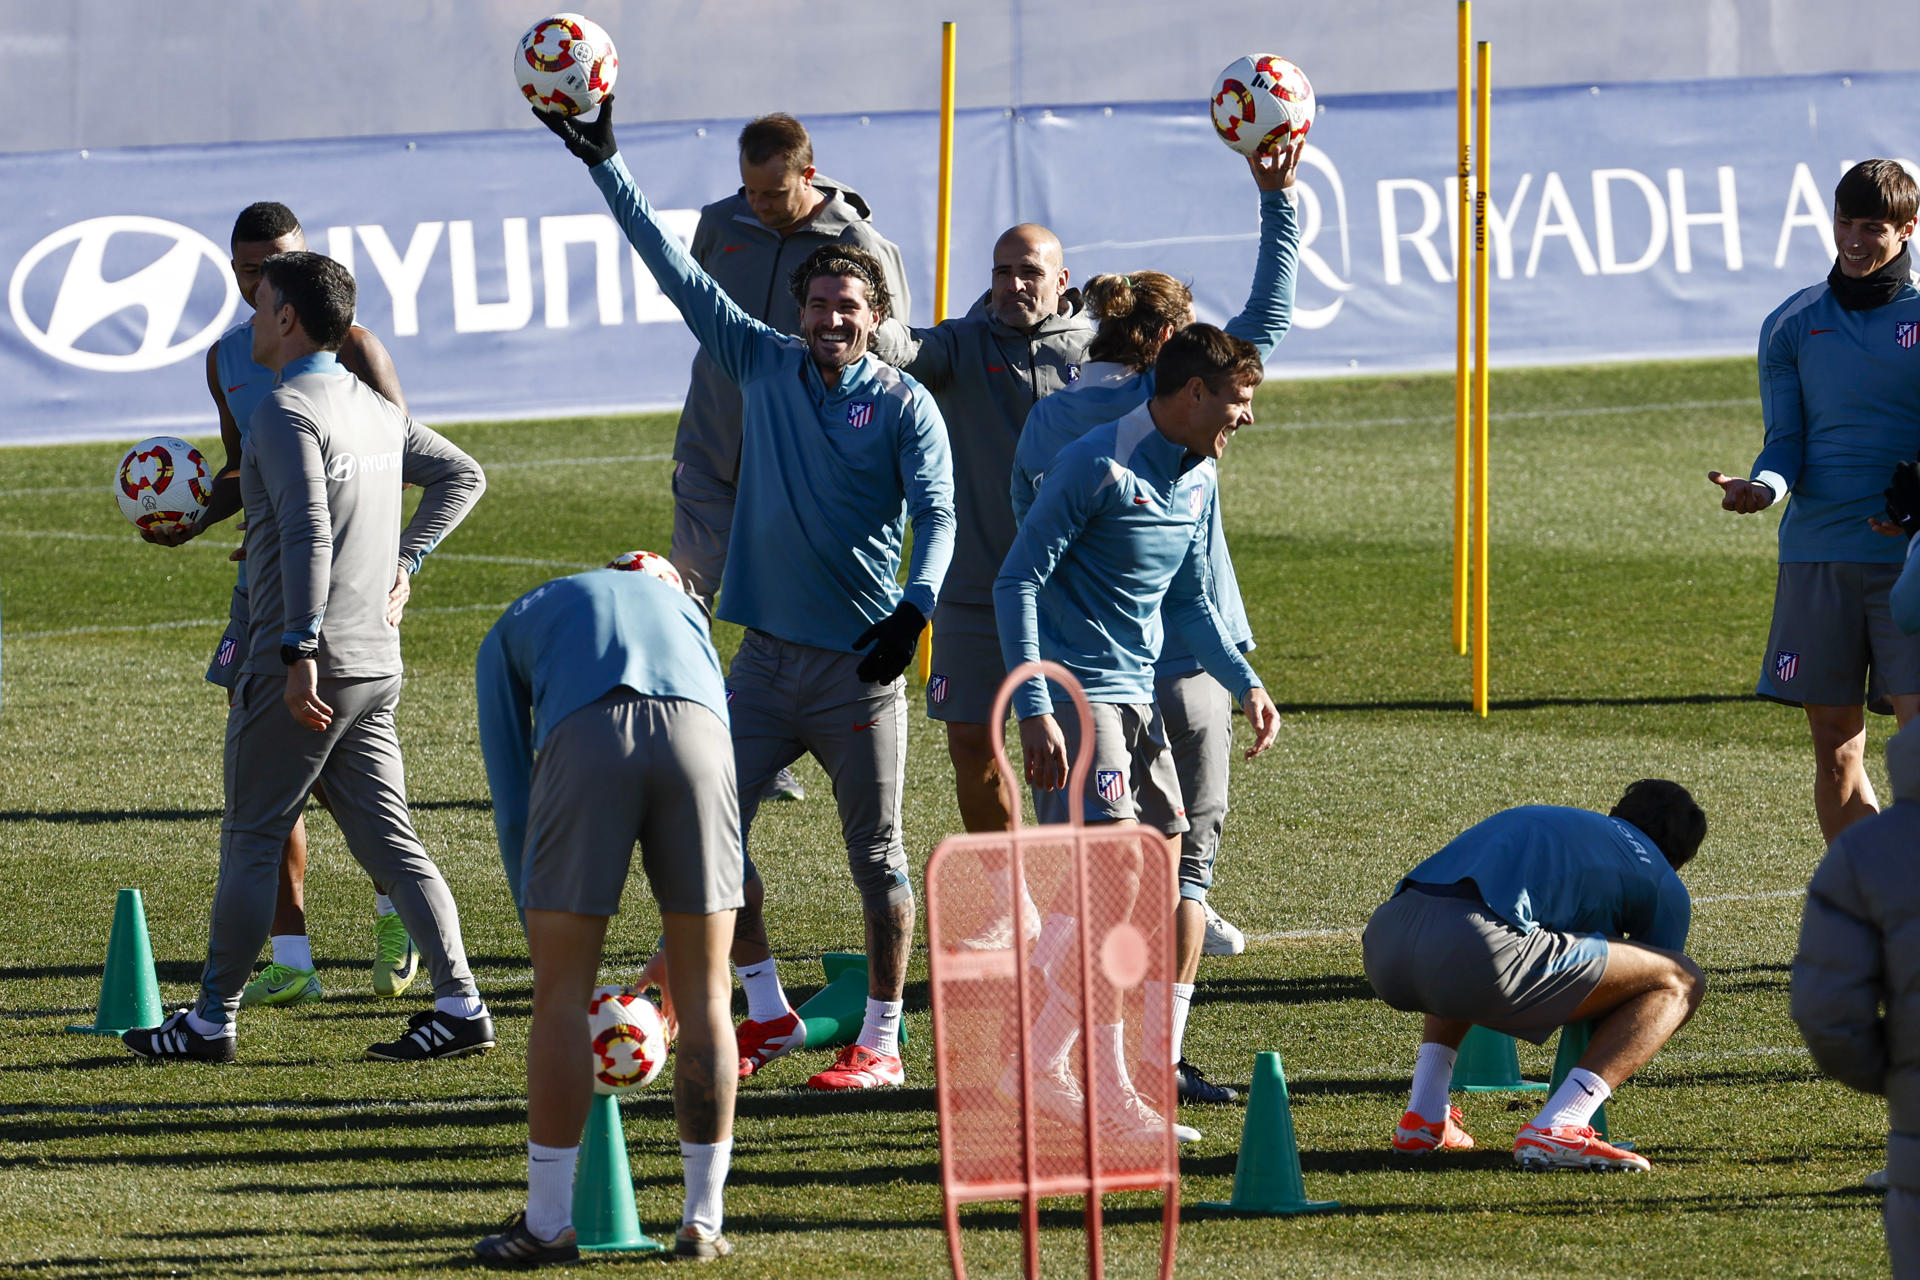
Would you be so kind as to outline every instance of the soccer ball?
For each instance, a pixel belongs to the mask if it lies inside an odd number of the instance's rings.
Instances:
[[[116,471],[113,488],[120,507],[128,519],[143,531],[171,532],[198,521],[211,498],[214,475],[201,453],[186,441],[160,435],[138,443],[123,458]]]
[[[516,81],[526,98],[540,111],[571,117],[590,111],[614,90],[619,60],[612,40],[601,26],[578,14],[561,13],[537,21],[519,40],[513,59]]]
[[[1305,74],[1295,64],[1275,54],[1243,56],[1225,69],[1216,80],[1211,103],[1212,118],[1217,134],[1232,150],[1250,156],[1276,152],[1309,133],[1316,111],[1315,94]]]
[[[667,558],[646,550],[634,550],[621,554],[607,564],[606,568],[644,573],[659,579],[678,590],[684,590],[683,581],[677,570]]]
[[[663,1020],[657,1007],[645,995],[631,987],[605,986],[595,989],[587,1006],[595,1093],[619,1097],[647,1086],[659,1075],[666,1060],[668,1048]]]

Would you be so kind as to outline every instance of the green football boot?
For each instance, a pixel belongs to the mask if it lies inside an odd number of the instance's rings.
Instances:
[[[289,1006],[320,1001],[323,997],[322,988],[315,969],[298,969],[275,962],[269,964],[243,990],[240,1001],[240,1008],[259,1006]]]
[[[376,918],[376,954],[372,966],[373,988],[377,996],[392,997],[404,994],[419,971],[419,953],[398,914],[387,914]]]

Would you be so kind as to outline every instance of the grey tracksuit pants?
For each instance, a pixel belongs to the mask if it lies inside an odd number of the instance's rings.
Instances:
[[[446,884],[412,828],[405,797],[404,771],[393,716],[402,678],[321,679],[318,694],[335,712],[329,728],[318,733],[297,723],[282,700],[283,679],[246,673],[238,679],[228,721],[225,754],[225,811],[221,833],[220,864],[198,1014],[213,1023],[231,1022],[255,960],[268,939],[275,906],[278,867],[284,842],[316,781],[323,782],[328,804],[353,856],[392,902],[427,964],[437,998],[478,994],[464,954],[457,909]]]

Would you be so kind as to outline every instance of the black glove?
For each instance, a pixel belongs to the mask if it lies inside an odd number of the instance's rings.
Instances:
[[[611,109],[614,99],[610,94],[601,103],[597,117],[589,123],[576,116],[566,116],[533,108],[534,115],[566,144],[568,150],[590,167],[597,166],[614,156],[619,151],[612,132]]]
[[[852,644],[856,650],[874,645],[855,672],[862,681],[888,684],[900,677],[915,656],[919,637],[926,625],[924,617],[916,607],[903,601],[892,614],[866,629]]]
[[[1899,462],[1894,469],[1891,486],[1884,491],[1887,518],[1898,526],[1911,538],[1920,528],[1920,463],[1910,459]]]

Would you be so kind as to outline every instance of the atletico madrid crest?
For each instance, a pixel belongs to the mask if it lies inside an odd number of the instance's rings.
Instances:
[[[1776,651],[1774,658],[1774,672],[1777,679],[1783,682],[1790,682],[1797,673],[1799,654],[1785,651]]]
[[[1920,321],[1901,321],[1896,323],[1895,342],[1902,349],[1910,349],[1920,342]]]
[[[850,426],[857,430],[862,429],[871,422],[874,407],[872,401],[860,401],[849,406],[847,420]]]
[[[930,674],[927,688],[929,700],[935,705],[944,704],[949,694],[949,684],[948,677],[941,674]]]
[[[1117,802],[1126,794],[1125,777],[1121,770],[1097,770],[1096,775],[1096,788],[1101,799],[1109,803]]]

